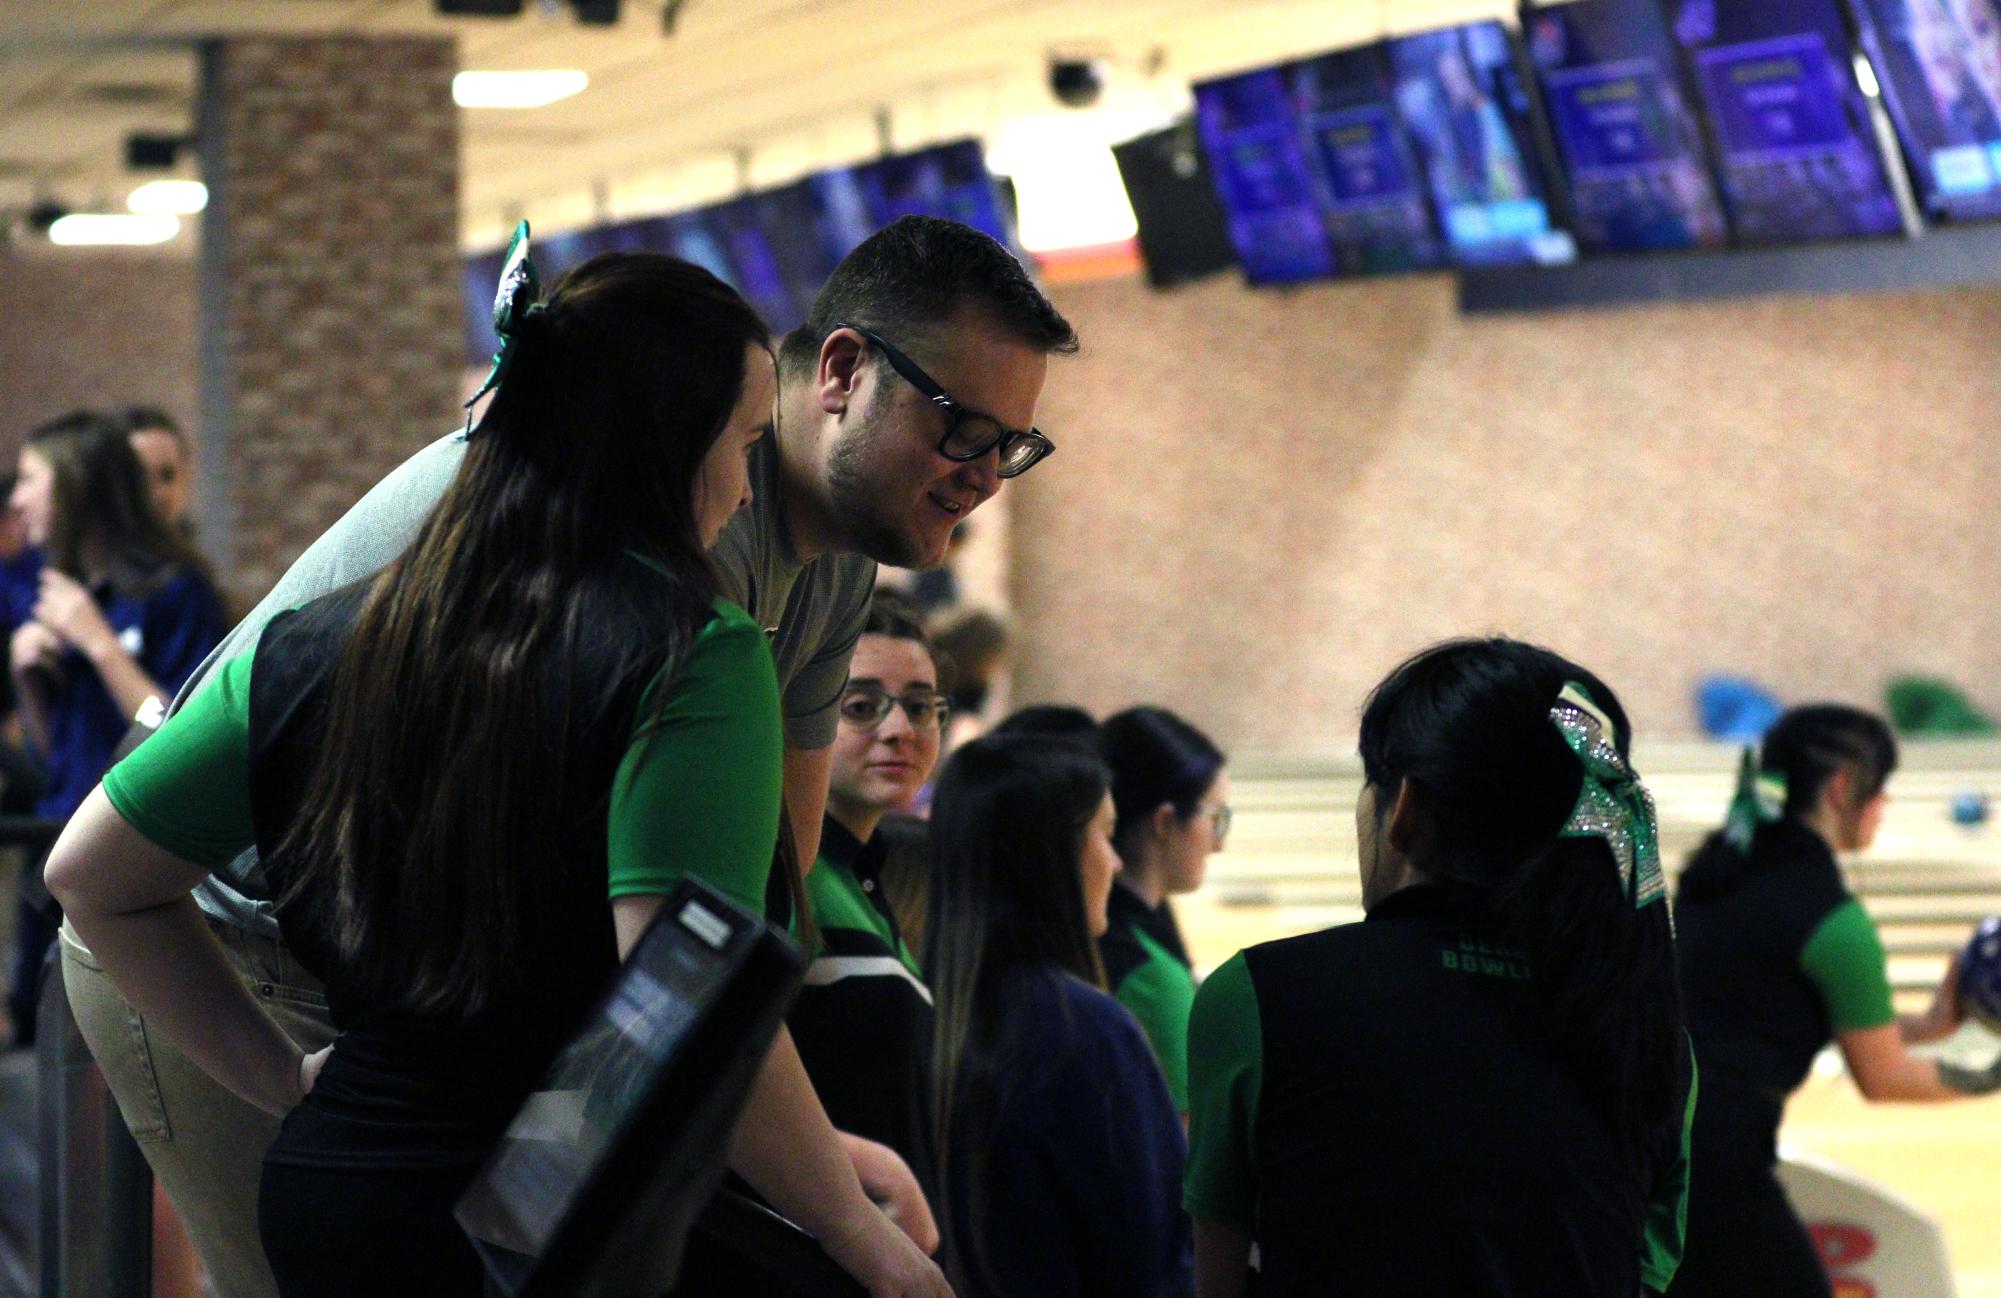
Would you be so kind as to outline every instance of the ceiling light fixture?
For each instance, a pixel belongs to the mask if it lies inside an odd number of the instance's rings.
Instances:
[[[182,216],[200,213],[208,204],[208,190],[201,181],[182,179],[163,179],[144,183],[133,190],[127,200],[127,207],[133,214]]]
[[[67,246],[148,245],[166,242],[179,234],[180,222],[175,216],[161,214],[91,213],[70,213],[54,221],[47,231],[51,243]]]
[[[453,97],[461,108],[527,109],[541,107],[578,94],[588,86],[588,74],[576,68],[514,71],[461,71],[453,78]]]

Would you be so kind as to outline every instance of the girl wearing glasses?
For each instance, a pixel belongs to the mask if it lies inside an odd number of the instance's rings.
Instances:
[[[819,937],[819,949],[787,1020],[815,1089],[837,1129],[886,1144],[904,1157],[929,1192],[928,1137],[923,1116],[924,1052],[932,1026],[932,998],[883,887],[888,851],[877,829],[887,815],[904,810],[929,778],[938,758],[941,726],[947,711],[925,633],[906,605],[892,594],[877,591],[856,644],[830,755],[830,787],[818,856],[805,885]]]
[[[546,302],[512,317],[498,389],[442,499],[408,551],[378,575],[281,616],[92,793],[53,853],[48,877],[85,942],[137,1010],[239,1096],[286,1120],[264,1159],[258,1214],[263,1246],[283,1298],[402,1293],[478,1298],[483,1269],[452,1217],[453,1204],[537,1079],[680,878],[692,873],[753,911],[762,907],[779,836],[782,737],[774,659],[757,623],[719,595],[705,552],[750,494],[747,455],[769,433],[776,384],[765,326],[735,292],[692,264],[653,254],[604,254],[574,269]],[[755,1079],[731,1152],[736,1170],[877,1296],[943,1294],[942,1275],[867,1197],[783,1030]],[[253,843],[274,886],[284,940],[323,981],[338,1037],[330,1049],[304,1055],[234,974],[188,890]],[[778,866],[796,880],[785,835]]]
[[[1106,929],[1106,904],[1120,862],[1111,841],[1115,815],[1105,768],[1088,747],[1015,733],[978,739],[955,751],[939,780],[932,813],[935,855],[924,962],[938,1006],[931,1059],[933,1115],[949,1273],[959,1298],[1098,1298],[1169,1298],[1189,1290],[1188,1226],[1176,1200],[1186,1150],[1182,1128],[1143,1034],[1127,1012],[1105,992],[1094,938]]]
[[[1100,744],[1110,772],[1117,817],[1114,839],[1123,867],[1110,896],[1108,931],[1098,940],[1109,988],[1140,1023],[1154,1049],[1177,1110],[1187,1112],[1187,1024],[1197,988],[1190,961],[1168,898],[1197,890],[1204,881],[1209,855],[1222,848],[1229,824],[1228,781],[1223,753],[1200,731],[1165,708],[1141,706],[1113,715],[1100,728]]]

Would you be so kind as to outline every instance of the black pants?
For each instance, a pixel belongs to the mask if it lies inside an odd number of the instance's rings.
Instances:
[[[359,1298],[363,1295],[409,1294],[432,1298],[483,1298],[484,1267],[452,1215],[452,1207],[472,1176],[472,1169],[348,1171],[295,1168],[265,1164],[259,1199],[259,1232],[282,1298]]]
[[[1685,1251],[1668,1298],[1831,1298],[1831,1286],[1808,1232],[1777,1181],[1775,1144],[1780,1107],[1777,1102],[1704,1077],[1698,1102],[1692,1143]]]

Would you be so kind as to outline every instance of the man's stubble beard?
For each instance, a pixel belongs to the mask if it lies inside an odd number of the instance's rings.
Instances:
[[[846,547],[887,566],[910,568],[921,565],[925,557],[918,542],[906,534],[869,478],[868,465],[878,444],[893,435],[887,424],[890,402],[888,389],[878,387],[858,426],[847,432],[831,451],[828,464],[829,502],[847,543]]]

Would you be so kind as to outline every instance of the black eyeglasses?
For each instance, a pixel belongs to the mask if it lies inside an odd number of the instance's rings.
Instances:
[[[999,448],[999,478],[1016,478],[1055,451],[1054,444],[1036,429],[1012,430],[993,417],[962,405],[904,353],[869,329],[843,321],[834,328],[852,330],[880,350],[893,369],[947,415],[947,428],[935,449],[948,460],[966,462],[979,459]]]
[[[1197,803],[1196,810],[1210,820],[1215,846],[1219,851],[1224,847],[1233,819],[1233,812],[1231,806],[1225,803],[1204,803]]]
[[[893,696],[876,686],[857,685],[849,688],[842,697],[838,711],[842,721],[861,729],[875,728],[887,717],[892,707],[900,707],[913,728],[922,731],[940,729],[950,715],[950,705],[944,696],[934,693],[912,693]]]

